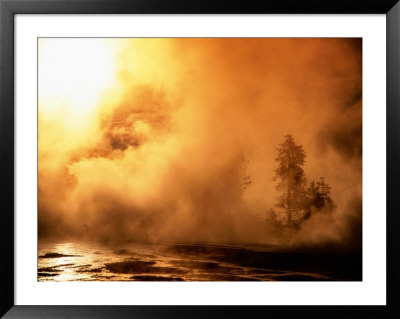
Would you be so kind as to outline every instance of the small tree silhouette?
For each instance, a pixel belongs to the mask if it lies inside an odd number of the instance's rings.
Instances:
[[[311,182],[310,186],[307,191],[308,205],[308,209],[311,209],[312,206],[318,210],[324,209],[322,208],[326,207],[332,207],[333,205],[333,201],[330,196],[330,191],[331,187],[326,183],[324,177],[320,177],[320,181],[316,183],[315,182]]]

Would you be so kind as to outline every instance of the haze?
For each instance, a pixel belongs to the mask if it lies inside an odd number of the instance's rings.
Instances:
[[[351,250],[361,250],[362,140],[362,39],[293,39],[251,38],[75,39],[39,39],[39,69],[38,224],[39,240],[66,240],[124,241],[159,243],[271,244],[314,247],[332,245]],[[274,180],[276,148],[286,134],[291,134],[297,144],[302,145],[307,155],[304,169],[308,182],[324,176],[330,186],[336,209],[332,214],[311,216],[295,231],[278,234],[271,224],[271,212],[279,195]],[[243,187],[242,175],[250,177],[250,187]]]

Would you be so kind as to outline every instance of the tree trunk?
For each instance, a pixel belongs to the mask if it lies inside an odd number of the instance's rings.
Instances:
[[[288,226],[290,226],[292,222],[292,209],[291,205],[290,190],[290,182],[288,179],[287,184],[287,210]]]

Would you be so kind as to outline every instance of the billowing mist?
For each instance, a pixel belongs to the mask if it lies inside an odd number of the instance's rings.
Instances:
[[[102,63],[88,76],[84,62],[80,68],[85,82],[79,88],[83,91],[101,76],[106,76],[103,86],[94,99],[73,100],[59,91],[55,93],[41,80],[47,71],[45,57],[39,63],[38,231],[40,239],[57,239],[74,238],[82,240],[184,243],[275,244],[300,247],[337,246],[346,249],[361,249],[362,179],[362,76],[361,39],[304,39],[222,38],[188,39],[112,39],[102,40],[110,55],[111,72],[102,72]],[[293,231],[277,229],[272,210],[279,195],[274,178],[276,148],[287,134],[291,134],[297,144],[302,145],[306,155],[304,168],[307,184],[323,176],[331,188],[331,196],[335,203],[335,210],[328,214],[313,214]],[[69,43],[70,39],[46,39],[39,43],[39,53],[54,41]],[[81,80],[79,73],[63,82],[63,87]]]

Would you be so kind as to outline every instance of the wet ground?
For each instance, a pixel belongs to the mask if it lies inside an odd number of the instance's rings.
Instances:
[[[111,245],[64,243],[40,243],[38,254],[38,281],[358,281],[362,279],[361,272],[361,255],[338,253],[283,252],[267,246],[235,246],[167,244],[163,245],[145,244],[123,244],[117,246]]]

